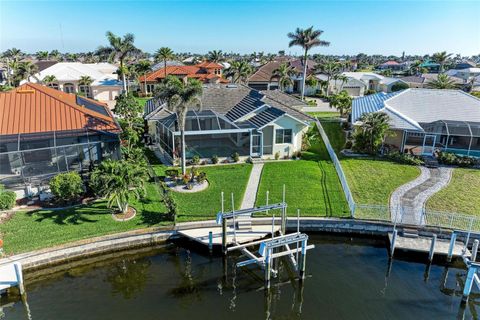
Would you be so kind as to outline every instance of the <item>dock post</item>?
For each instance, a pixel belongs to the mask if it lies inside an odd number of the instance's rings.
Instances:
[[[270,288],[271,270],[272,259],[271,256],[271,249],[268,249],[266,253],[265,262],[265,271],[264,269],[265,275],[265,289],[269,289]]]
[[[209,240],[208,245],[209,253],[212,254],[213,248],[213,235],[212,231],[209,231],[209,237],[208,235],[209,239],[208,237]]]
[[[227,223],[225,218],[222,218],[222,250],[224,255],[228,254],[227,253]]]
[[[395,230],[393,230],[391,243],[390,244],[390,255],[392,258],[394,254],[396,239],[398,230],[397,232],[396,228]]]
[[[473,262],[477,261],[476,260],[479,244],[479,240],[477,239],[475,239],[473,243],[472,252],[471,261]]]
[[[456,240],[456,233],[452,233],[451,239],[450,243],[447,257],[447,261],[451,262],[450,261],[452,260],[453,252]]]
[[[14,266],[15,272],[20,293],[23,296],[25,294],[25,290],[23,280],[22,268],[20,263],[16,262],[15,261]]]
[[[468,271],[465,283],[463,292],[462,301],[463,303],[467,302],[470,294],[474,279],[474,277],[477,268],[470,265]]]
[[[307,245],[306,241],[302,241],[301,250],[300,261],[300,266],[299,270],[300,270],[299,276],[301,280],[304,280],[305,278],[306,260],[306,249]]]
[[[286,233],[286,215],[287,215],[286,211],[286,207],[285,200],[286,202],[285,195],[285,183],[283,186],[283,197],[282,195],[283,203],[282,213],[281,226],[281,231],[284,236]]]
[[[435,251],[435,246],[437,238],[437,236],[435,233],[432,238],[430,250],[429,255],[429,261],[431,262],[433,259]]]

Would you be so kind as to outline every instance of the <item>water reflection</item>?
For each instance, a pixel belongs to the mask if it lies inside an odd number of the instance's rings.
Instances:
[[[120,262],[110,266],[107,270],[106,280],[111,286],[112,294],[114,295],[121,294],[126,299],[130,299],[134,298],[144,290],[148,282],[149,276],[149,269],[151,265],[151,261],[149,259],[135,260],[122,259]]]

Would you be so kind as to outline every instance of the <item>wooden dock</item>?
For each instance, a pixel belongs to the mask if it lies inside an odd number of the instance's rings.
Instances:
[[[227,244],[230,245],[235,243],[242,244],[265,238],[272,235],[272,225],[252,225],[250,230],[236,230],[234,235],[233,227],[227,228]],[[222,228],[220,225],[219,227],[201,228],[186,230],[179,230],[178,233],[192,240],[208,246],[209,242],[209,232],[212,231],[212,244],[215,246],[222,245]],[[275,225],[273,229],[275,233],[280,230],[280,226]]]
[[[429,253],[431,248],[432,241],[432,237],[409,237],[401,236],[399,233],[396,238],[395,245],[395,250],[399,250],[419,252]],[[437,239],[435,245],[434,255],[443,255],[447,256],[449,251],[450,241],[443,239]],[[463,253],[464,247],[464,242],[456,241],[453,249],[452,256],[455,257],[469,257],[472,255],[468,249]],[[391,244],[392,242],[392,234],[390,232],[388,235]]]
[[[0,265],[0,293],[6,292],[8,288],[14,287],[18,287],[20,290],[21,295],[24,293],[23,280],[22,269],[20,263],[8,263],[10,264]]]

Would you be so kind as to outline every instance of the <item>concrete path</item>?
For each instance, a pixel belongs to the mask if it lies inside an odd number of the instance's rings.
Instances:
[[[432,168],[420,167],[421,172],[420,176],[406,184],[403,185],[393,192],[390,201],[390,209],[392,221],[396,221],[404,224],[421,225],[425,224],[423,215],[423,211],[426,201],[434,194],[446,186],[450,181],[452,169],[443,167],[437,168]],[[397,212],[401,207],[401,211]]]
[[[262,171],[264,164],[262,163],[254,163],[247,185],[243,200],[241,205],[241,209],[251,208],[255,206],[256,197],[260,181]]]
[[[302,111],[305,112],[335,112],[336,110],[337,109],[333,108],[330,107],[328,102],[325,102],[318,98],[308,97],[306,98],[309,100],[315,100],[317,105],[318,106],[308,106],[302,107]]]

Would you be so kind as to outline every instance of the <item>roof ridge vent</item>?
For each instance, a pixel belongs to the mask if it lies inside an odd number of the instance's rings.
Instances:
[[[33,94],[35,91],[32,89],[20,89],[22,90],[18,90],[17,93],[26,94]]]

